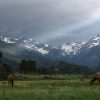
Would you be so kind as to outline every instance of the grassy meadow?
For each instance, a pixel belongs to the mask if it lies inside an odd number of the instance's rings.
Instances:
[[[7,81],[0,81],[0,100],[100,100],[100,87],[96,85],[94,85],[90,86],[89,81],[90,83],[90,79],[88,79],[88,78],[83,81],[80,80],[79,76],[75,77],[74,75],[72,76],[67,76],[69,77],[63,76],[54,76],[57,78],[53,79],[43,79],[43,76],[39,76],[37,75],[29,78],[29,80],[15,80],[15,86],[13,88],[7,84]],[[59,79],[56,77],[60,77]]]

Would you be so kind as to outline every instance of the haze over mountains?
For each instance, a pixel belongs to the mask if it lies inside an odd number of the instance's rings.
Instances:
[[[13,37],[15,36],[7,35],[5,34],[0,36],[0,52],[1,50],[4,54],[4,58],[11,61],[18,63],[19,63],[21,59],[35,59],[42,63],[49,63],[53,61],[54,62],[63,60],[64,61],[72,63],[81,64],[90,66],[94,66],[96,62],[96,67],[100,66],[99,65],[100,53],[100,34],[98,34],[90,39],[86,41],[80,42],[75,42],[63,43],[62,45],[58,46],[52,46],[46,43],[42,43],[34,40],[28,37],[22,36],[18,37],[18,36]],[[97,62],[98,60],[98,64]]]

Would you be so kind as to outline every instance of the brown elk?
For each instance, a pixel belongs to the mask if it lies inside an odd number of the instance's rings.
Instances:
[[[13,74],[9,74],[8,77],[8,84],[11,84],[12,88],[14,85],[14,78]]]
[[[99,84],[100,86],[100,72],[97,72],[93,78],[90,83],[93,84],[96,80],[98,85]]]

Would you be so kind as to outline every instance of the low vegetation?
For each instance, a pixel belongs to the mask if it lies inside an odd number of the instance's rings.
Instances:
[[[79,78],[79,76],[69,76],[69,80],[67,75],[63,76],[58,75],[55,77],[64,77],[62,78],[66,80],[51,80],[53,79],[48,80],[43,78],[43,76],[39,76],[35,75],[37,76],[32,76],[33,80],[29,81],[31,80],[25,81],[26,80],[20,81],[16,80],[15,83],[15,85],[12,89],[12,87],[8,85],[6,81],[0,81],[0,100],[99,100],[100,92],[100,87],[95,85],[91,86],[90,85],[90,79],[86,79],[83,81],[82,82]]]

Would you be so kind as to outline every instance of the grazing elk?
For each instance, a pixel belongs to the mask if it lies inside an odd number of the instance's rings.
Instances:
[[[93,78],[90,83],[93,84],[96,80],[97,84],[99,84],[100,86],[100,72],[97,72]]]
[[[8,77],[8,84],[11,84],[12,88],[14,85],[14,78],[13,74],[9,74]]]

